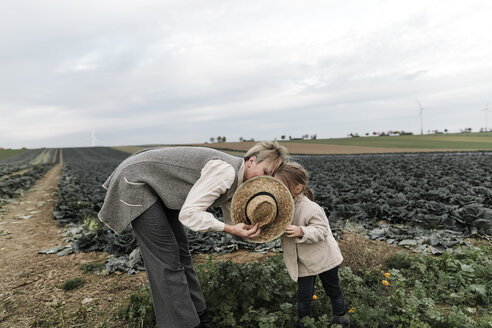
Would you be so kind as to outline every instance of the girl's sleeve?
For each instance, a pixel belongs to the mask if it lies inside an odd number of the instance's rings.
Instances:
[[[216,219],[212,213],[206,211],[216,200],[230,188],[234,181],[235,177],[235,169],[228,163],[221,160],[211,160],[202,169],[200,177],[193,186],[188,194],[179,214],[179,219],[183,225],[194,231],[202,232],[213,231],[224,231],[224,223]]]
[[[330,232],[328,221],[325,214],[323,208],[317,206],[311,210],[307,213],[308,217],[306,221],[306,226],[300,226],[301,229],[305,235],[302,237],[294,239],[296,243],[308,243],[306,244],[316,243],[326,239]]]

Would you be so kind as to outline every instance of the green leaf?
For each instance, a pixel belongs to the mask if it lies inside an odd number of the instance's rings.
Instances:
[[[479,285],[473,284],[469,286],[469,290],[472,292],[475,292],[485,297],[486,295],[486,287],[483,285]]]
[[[469,265],[465,264],[462,263],[461,266],[461,270],[465,271],[466,272],[473,273],[474,271],[473,267]]]

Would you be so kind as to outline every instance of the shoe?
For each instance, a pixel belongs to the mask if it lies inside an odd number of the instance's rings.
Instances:
[[[207,311],[206,310],[204,311],[198,314],[198,315],[200,319],[200,324],[196,327],[199,328],[216,328],[216,325],[209,319]]]
[[[338,324],[340,325],[344,328],[350,328],[350,321],[349,317],[347,313],[346,313],[342,315],[334,315],[332,318],[332,324]]]

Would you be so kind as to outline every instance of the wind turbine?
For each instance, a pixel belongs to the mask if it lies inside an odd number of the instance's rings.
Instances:
[[[424,109],[422,105],[421,104],[417,98],[416,100],[420,108],[420,121],[421,131],[421,135],[423,135],[423,113]]]
[[[95,137],[94,133],[94,129],[92,129],[91,139],[92,141],[92,146],[94,147],[96,145],[96,141],[99,140]]]
[[[481,110],[485,112],[485,132],[489,131],[488,130],[488,126],[487,117],[489,115],[487,115],[489,111],[488,105],[488,101],[487,104],[485,108]]]

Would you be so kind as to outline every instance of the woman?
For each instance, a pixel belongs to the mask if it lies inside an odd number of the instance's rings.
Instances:
[[[261,142],[252,147],[243,158],[232,156],[210,148],[194,147],[174,147],[143,150],[129,157],[120,164],[103,185],[108,190],[98,218],[117,233],[121,233],[130,222],[139,244],[146,268],[153,300],[158,327],[215,327],[207,318],[205,303],[189,250],[187,237],[183,225],[194,231],[223,231],[240,237],[253,239],[259,235],[258,225],[252,226],[241,223],[233,225],[230,216],[230,201],[236,189],[242,182],[259,175],[273,175],[287,158],[287,149],[275,142]],[[210,207],[221,205],[225,222],[218,221],[211,213],[205,211]]]

